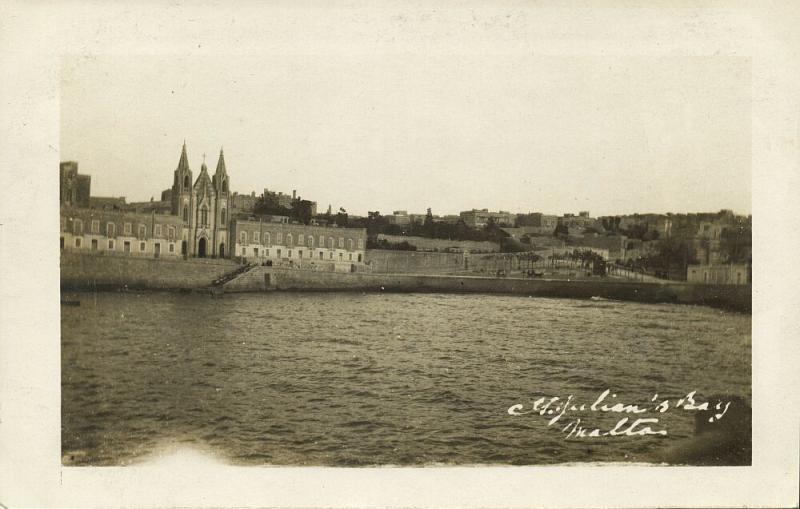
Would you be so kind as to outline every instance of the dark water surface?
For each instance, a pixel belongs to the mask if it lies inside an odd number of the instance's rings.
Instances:
[[[659,429],[668,429],[668,436],[565,439],[566,434],[539,415],[509,416],[506,410],[515,403],[529,405],[540,396],[574,396],[579,402],[591,403],[607,388],[625,403],[649,403],[653,395],[676,399],[696,389],[698,399],[719,392],[751,397],[751,317],[702,307],[485,295],[310,293],[239,294],[213,300],[206,295],[162,293],[81,293],[79,307],[62,306],[62,448],[65,464],[120,465],[135,462],[172,443],[205,448],[230,463],[292,465],[546,464],[573,461],[644,461],[692,436],[694,413],[677,409],[660,414]],[[586,425],[611,427],[622,416],[587,411],[574,413]]]

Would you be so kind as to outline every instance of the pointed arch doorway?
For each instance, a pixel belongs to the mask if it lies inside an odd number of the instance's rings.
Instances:
[[[200,258],[204,258],[206,257],[207,247],[207,242],[205,238],[204,237],[199,239],[198,244],[198,257]]]

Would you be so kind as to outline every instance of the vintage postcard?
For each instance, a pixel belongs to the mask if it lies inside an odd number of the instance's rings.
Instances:
[[[797,486],[798,409],[785,407],[797,396],[797,349],[792,340],[788,257],[794,242],[776,239],[792,202],[787,192],[798,162],[797,55],[786,21],[800,12],[741,5],[627,4],[305,4],[244,2],[228,6],[52,4],[9,4],[3,50],[6,75],[28,65],[27,74],[7,80],[18,98],[17,130],[38,121],[41,131],[5,151],[18,162],[2,172],[14,207],[4,207],[3,351],[17,377],[3,388],[2,440],[9,457],[17,457],[24,427],[34,429],[29,466],[17,472],[4,462],[2,505],[16,506],[616,507],[793,505]],[[20,222],[35,212],[37,238],[31,246]],[[28,399],[33,405],[23,419],[7,413]],[[39,356],[44,360],[28,371],[19,368]],[[14,350],[23,337],[35,338],[25,349]],[[38,475],[46,488],[31,489]]]

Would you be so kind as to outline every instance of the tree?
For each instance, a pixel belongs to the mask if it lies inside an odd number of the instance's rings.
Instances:
[[[335,217],[335,223],[340,227],[348,227],[348,214],[344,208],[340,207],[338,212]]]
[[[298,198],[298,199],[293,200],[292,205],[293,205],[290,214],[292,218],[304,224],[309,224],[312,217],[312,202],[308,200],[303,200]]]
[[[431,210],[431,208],[427,208],[427,213],[423,225],[423,230],[426,234],[426,236],[431,236],[432,238],[435,229],[434,225],[433,216]]]
[[[555,237],[559,237],[566,236],[569,234],[569,230],[567,226],[562,223],[558,223],[553,233],[554,238]]]

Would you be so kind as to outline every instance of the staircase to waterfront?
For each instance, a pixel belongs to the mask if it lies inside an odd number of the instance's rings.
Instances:
[[[242,265],[234,270],[223,275],[212,282],[208,289],[212,295],[220,295],[224,293],[224,288],[225,284],[241,276],[257,266],[251,265]]]
[[[255,290],[262,291],[268,290],[272,288],[273,284],[271,277],[272,267],[258,266],[252,266],[251,269],[240,273],[223,284],[225,291],[251,291]]]

